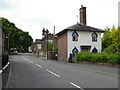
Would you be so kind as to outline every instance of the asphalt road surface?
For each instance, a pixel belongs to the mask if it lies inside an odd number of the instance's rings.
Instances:
[[[85,90],[85,88],[118,88],[118,78],[117,73],[106,73],[107,74],[101,73],[102,71],[98,71],[97,73],[94,69],[88,68],[87,69],[82,67],[70,64],[67,64],[60,62],[50,60],[46,60],[42,58],[39,58],[35,56],[32,54],[27,53],[25,54],[12,55],[10,60],[11,62],[11,67],[9,79],[7,84],[7,88],[77,88]],[[98,67],[96,66],[95,66],[96,68]],[[105,69],[104,71],[105,73]]]

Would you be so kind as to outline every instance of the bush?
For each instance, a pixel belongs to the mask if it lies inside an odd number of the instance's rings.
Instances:
[[[86,61],[89,60],[87,61],[91,60],[91,56],[89,52],[79,52],[77,55],[77,59],[76,57],[77,61],[82,62],[82,61]]]
[[[117,55],[110,54],[109,56],[108,54],[107,60],[108,58],[108,63],[113,64],[117,64],[118,63],[117,60],[118,60]]]
[[[85,61],[94,63],[103,62],[113,64],[117,64],[119,59],[118,54],[113,54],[101,53],[97,53],[85,52],[81,52],[77,54],[77,58],[76,58],[78,62],[82,62]]]

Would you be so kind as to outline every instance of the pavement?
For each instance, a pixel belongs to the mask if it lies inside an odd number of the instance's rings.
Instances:
[[[101,90],[103,90],[103,88],[108,88],[108,90],[119,90],[117,89],[112,89],[114,88],[118,88],[118,68],[112,67],[101,66],[85,64],[81,64],[69,63],[60,61],[48,60],[44,58],[36,57],[35,55],[26,53],[27,54],[20,54],[11,56],[11,66],[10,77],[8,83],[8,87],[6,88],[78,88],[82,90],[87,90],[87,88],[101,88]]]
[[[78,68],[90,71],[94,72],[99,73],[107,74],[108,76],[108,74],[113,76],[117,76],[117,78],[120,74],[120,72],[119,74],[120,70],[117,66],[113,66],[107,65],[109,66],[105,65],[102,65],[101,63],[101,65],[89,63],[68,63],[67,61],[59,60],[55,61],[57,60],[51,60],[51,62],[55,62],[64,64],[69,66]],[[45,58],[45,57],[40,57],[40,59],[45,60],[50,60]]]

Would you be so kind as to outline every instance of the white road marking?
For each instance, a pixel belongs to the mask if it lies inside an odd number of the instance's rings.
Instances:
[[[5,70],[8,66],[10,63],[9,61],[5,67],[3,67],[3,70]]]
[[[3,71],[4,70],[0,70],[0,75]]]
[[[34,62],[30,61],[28,62],[32,63]]]
[[[82,89],[80,90],[84,90],[84,89],[77,85],[72,82],[70,84],[76,87]]]
[[[59,75],[47,69],[45,69],[45,70],[54,75],[58,77],[61,77]]]
[[[43,66],[38,65],[40,64],[34,64],[41,68]]]
[[[28,59],[24,59],[27,61],[28,61]]]
[[[24,58],[27,62],[29,60],[23,57],[23,60]]]

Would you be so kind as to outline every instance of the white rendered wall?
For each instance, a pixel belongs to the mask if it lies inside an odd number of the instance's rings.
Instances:
[[[69,59],[69,54],[72,53],[73,48],[76,47],[79,51],[80,53],[81,49],[80,51],[80,46],[89,46],[87,45],[91,46],[91,50],[90,50],[91,52],[93,48],[96,47],[99,53],[101,50],[101,33],[100,32],[96,32],[98,35],[97,42],[92,42],[92,37],[91,36],[93,32],[77,31],[77,32],[79,36],[78,39],[78,41],[72,41],[72,33],[75,31],[69,31],[67,32],[68,36],[67,34],[68,38],[68,45],[67,43],[68,47],[68,57]]]

